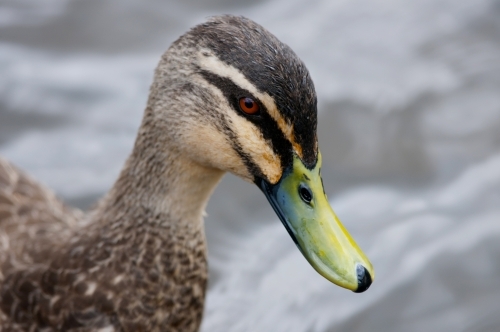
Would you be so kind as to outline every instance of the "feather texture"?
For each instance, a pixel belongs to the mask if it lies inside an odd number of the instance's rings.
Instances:
[[[316,124],[316,96],[307,69],[291,50],[259,25],[243,17],[221,16],[195,27],[176,41],[163,56],[156,70],[147,105],[133,150],[113,187],[91,212],[85,214],[66,206],[50,191],[4,160],[0,160],[0,331],[152,331],[197,331],[201,322],[207,278],[206,247],[202,217],[209,197],[225,172],[231,172],[249,181],[261,178],[276,183],[296,152],[311,166],[317,161]],[[261,102],[263,112],[260,118],[245,117],[235,106],[234,99],[254,93],[254,100]]]

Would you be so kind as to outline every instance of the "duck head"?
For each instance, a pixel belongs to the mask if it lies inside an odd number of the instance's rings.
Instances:
[[[321,177],[321,156],[316,135],[317,121],[317,100],[313,82],[304,64],[291,49],[258,24],[243,17],[219,16],[195,27],[173,43],[158,65],[148,104],[155,121],[168,124],[164,130],[177,149],[193,161],[203,166],[229,172],[257,185],[265,195],[298,248],[314,269],[331,282],[356,292],[362,292],[370,286],[374,276],[372,265],[333,212],[325,194]]]

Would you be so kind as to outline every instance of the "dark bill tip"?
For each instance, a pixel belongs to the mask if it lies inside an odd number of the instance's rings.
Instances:
[[[358,288],[353,292],[357,293],[361,293],[365,291],[369,288],[372,283],[372,279],[370,274],[366,268],[365,267],[361,265],[357,265],[356,269],[358,282]]]

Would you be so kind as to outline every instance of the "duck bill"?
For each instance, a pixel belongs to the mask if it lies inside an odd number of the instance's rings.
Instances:
[[[316,271],[330,281],[337,285],[356,292],[363,292],[372,284],[374,273],[372,265],[341,223],[332,209],[325,194],[320,173],[321,163],[321,154],[319,154],[316,166],[312,169],[308,169],[297,156],[294,156],[292,167],[285,172],[279,182],[273,185],[263,180],[258,181],[258,185],[264,193],[298,248]]]

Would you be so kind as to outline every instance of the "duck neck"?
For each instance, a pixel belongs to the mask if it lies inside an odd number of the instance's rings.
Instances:
[[[224,173],[223,171],[201,165],[192,160],[176,148],[169,136],[159,133],[166,128],[155,128],[155,121],[149,121],[147,111],[138,135],[134,148],[113,188],[103,200],[97,210],[97,214],[105,217],[101,220],[113,220],[112,222],[123,223],[127,230],[135,226],[125,224],[150,221],[157,227],[168,226],[169,230],[182,228],[199,229],[203,227],[202,221],[205,208],[209,198]],[[111,216],[122,216],[119,220],[115,218],[107,218]]]
[[[133,150],[114,186],[90,216],[88,227],[71,239],[70,246],[53,264],[54,268],[64,267],[79,271],[81,276],[100,285],[100,289],[85,292],[96,295],[96,303],[102,299],[99,294],[133,299],[133,304],[123,300],[118,310],[130,313],[130,317],[120,317],[120,323],[128,330],[154,331],[169,330],[196,331],[201,321],[207,277],[206,248],[202,216],[209,197],[223,175],[222,171],[200,165],[177,149],[164,130],[149,121],[146,114]],[[143,308],[155,308],[155,316],[149,315]],[[108,276],[115,276],[111,281]]]

